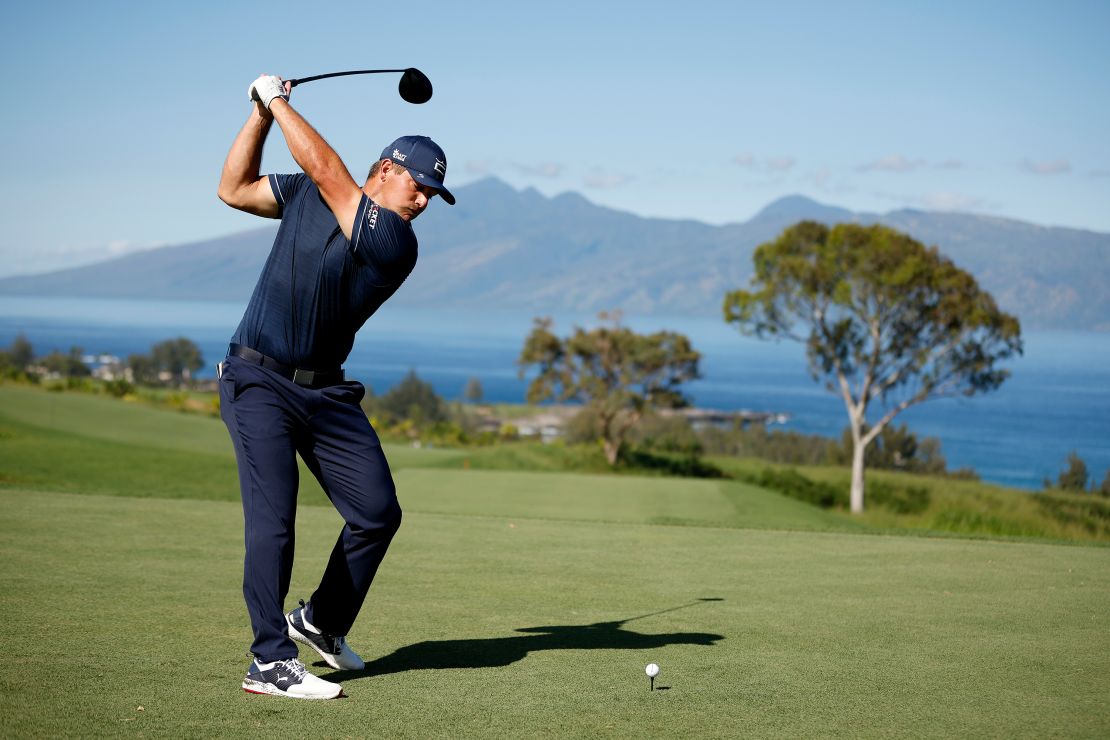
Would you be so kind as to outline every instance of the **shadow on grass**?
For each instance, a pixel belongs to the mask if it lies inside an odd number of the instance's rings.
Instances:
[[[423,641],[399,648],[391,654],[368,663],[363,671],[337,671],[322,677],[332,681],[338,681],[417,670],[503,667],[522,660],[531,652],[547,650],[587,650],[592,649],[647,650],[675,644],[711,646],[724,639],[722,635],[693,632],[646,634],[624,629],[624,625],[631,621],[691,606],[701,602],[722,601],[717,598],[704,598],[685,605],[622,620],[582,625],[561,625],[521,628],[514,631],[522,635],[494,638]],[[326,666],[321,661],[315,665]]]

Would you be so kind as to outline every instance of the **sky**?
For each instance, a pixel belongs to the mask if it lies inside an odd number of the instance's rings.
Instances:
[[[903,208],[963,211],[1110,233],[1110,2],[716,2],[521,2],[323,3],[285,2],[44,2],[6,7],[0,54],[6,74],[0,113],[5,160],[0,176],[0,276],[57,269],[141,249],[217,237],[262,224],[219,203],[215,192],[223,157],[249,112],[246,88],[262,72],[293,78],[349,69],[418,67],[432,79],[436,95],[422,107],[405,104],[396,93],[397,74],[316,81],[294,89],[292,104],[327,138],[359,181],[384,146],[403,133],[429,134],[446,149],[451,188],[490,176],[549,195],[575,190],[597,204],[652,217],[691,219],[717,224],[745,221],[775,199],[792,193],[859,211],[883,212]],[[297,171],[276,128],[265,150],[263,171]]]

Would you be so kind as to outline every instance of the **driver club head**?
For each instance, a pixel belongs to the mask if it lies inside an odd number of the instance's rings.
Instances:
[[[400,96],[406,101],[413,104],[422,104],[428,101],[432,96],[433,91],[431,81],[421,72],[415,68],[406,68],[403,73],[398,86]]]

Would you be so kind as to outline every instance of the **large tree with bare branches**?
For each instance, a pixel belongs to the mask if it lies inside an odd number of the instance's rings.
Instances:
[[[900,412],[930,398],[973,395],[997,389],[1010,373],[998,365],[1023,351],[1018,319],[999,310],[991,295],[979,287],[975,279],[931,247],[926,247],[909,236],[880,225],[841,224],[831,227],[807,220],[785,230],[775,241],[763,244],[754,253],[755,272],[748,290],[731,291],[724,299],[724,318],[745,333],[762,338],[786,338],[805,343],[810,373],[844,400],[853,441],[851,511],[864,511],[864,454],[867,447]]]

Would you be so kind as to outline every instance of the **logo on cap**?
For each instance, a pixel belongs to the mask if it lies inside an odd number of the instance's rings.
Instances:
[[[398,149],[394,148],[392,155],[392,158],[400,162],[404,162],[408,156],[402,153]]]
[[[446,163],[438,158],[435,161],[434,169],[437,174],[439,174],[441,179],[445,177],[446,171]]]

